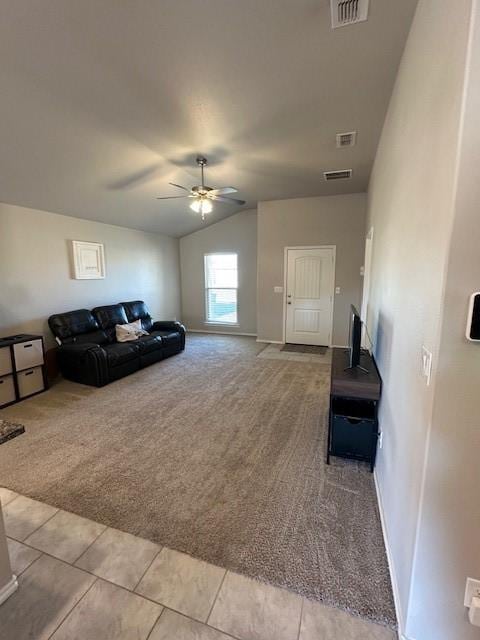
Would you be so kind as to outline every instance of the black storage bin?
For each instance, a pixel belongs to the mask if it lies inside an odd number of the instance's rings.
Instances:
[[[366,460],[370,459],[377,435],[375,408],[375,403],[344,398],[332,398],[331,427],[331,454],[352,457]]]
[[[332,412],[337,415],[360,418],[368,420],[375,420],[375,402],[367,400],[353,399],[342,397],[334,397],[332,400]]]

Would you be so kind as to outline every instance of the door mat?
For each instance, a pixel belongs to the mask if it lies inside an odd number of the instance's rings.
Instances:
[[[286,343],[281,349],[281,351],[300,353],[321,355],[325,355],[327,351],[328,347],[324,346],[309,345],[293,344]]]

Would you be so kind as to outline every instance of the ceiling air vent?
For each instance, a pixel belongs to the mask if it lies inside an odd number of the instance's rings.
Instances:
[[[331,0],[331,6],[332,28],[336,28],[364,21],[368,19],[368,6],[369,0]]]
[[[350,147],[355,145],[356,141],[356,131],[351,132],[341,133],[336,135],[336,144],[337,148]]]
[[[351,178],[352,174],[352,169],[348,169],[346,170],[328,171],[324,172],[324,177],[326,181],[334,180],[347,179]]]

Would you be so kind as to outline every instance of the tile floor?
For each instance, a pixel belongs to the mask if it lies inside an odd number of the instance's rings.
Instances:
[[[329,365],[331,364],[332,353],[332,349],[329,348],[324,355],[316,354],[297,353],[291,352],[281,351],[283,344],[270,344],[257,355],[258,358],[265,359],[285,360],[308,363],[313,363]]]
[[[258,582],[180,553],[60,510],[0,488],[0,492],[13,571],[18,576],[19,588],[0,608],[0,638],[9,640],[189,640],[395,640],[396,634],[390,630],[351,616],[344,612],[305,599],[288,591]]]

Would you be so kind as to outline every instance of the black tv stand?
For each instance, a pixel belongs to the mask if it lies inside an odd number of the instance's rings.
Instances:
[[[354,369],[358,369],[364,372],[365,373],[369,373],[369,371],[367,368],[363,367],[359,364],[355,365],[352,365],[348,366],[343,370],[346,371]],[[360,358],[363,356],[368,356],[369,354],[368,350],[364,349],[360,349]],[[346,350],[342,351],[350,356],[351,349],[344,349]]]
[[[344,369],[344,371],[355,370],[359,370],[363,372],[368,374],[369,372],[369,370],[365,368],[360,365],[357,365],[353,366],[349,366]]]
[[[371,471],[373,471],[375,462],[378,436],[378,405],[381,394],[381,380],[373,358],[368,352],[362,350],[360,358],[360,367],[349,368],[349,352],[338,348],[333,350],[331,378],[330,409],[327,460],[329,465],[331,455],[369,462]]]

